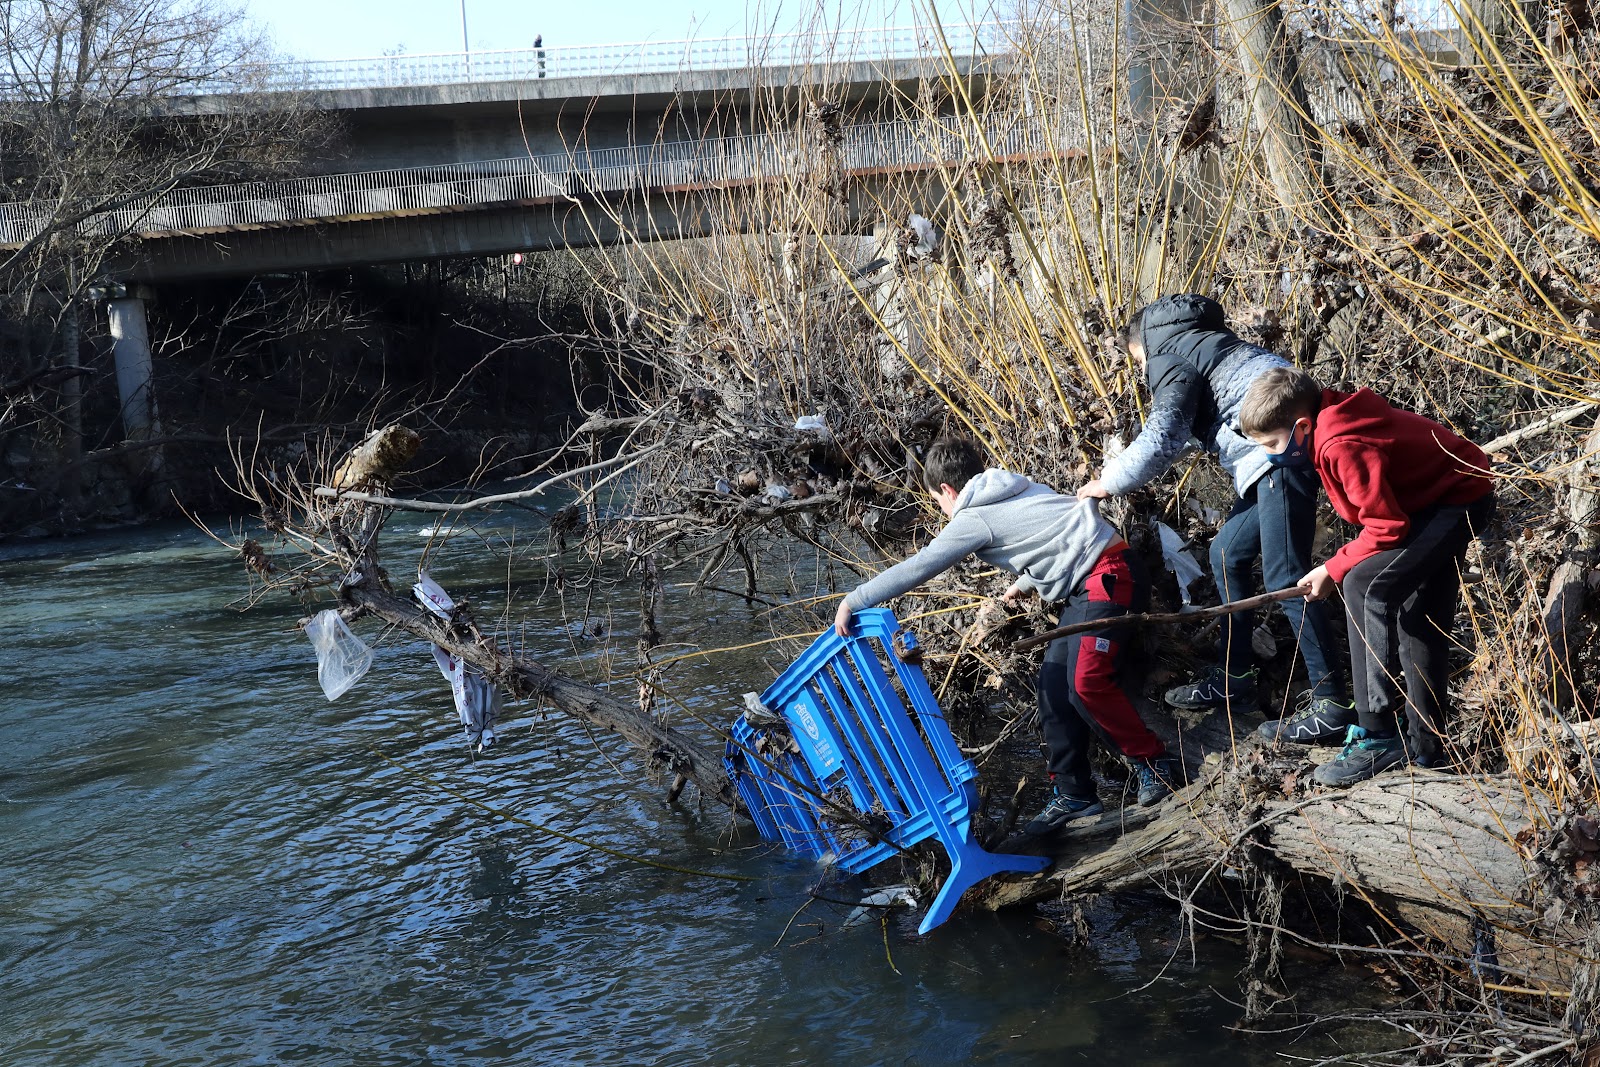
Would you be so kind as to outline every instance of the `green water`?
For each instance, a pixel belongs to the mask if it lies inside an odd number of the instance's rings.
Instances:
[[[819,870],[737,833],[722,812],[666,807],[627,751],[564,720],[510,707],[500,748],[475,758],[460,737],[447,691],[424,647],[406,637],[379,640],[374,670],[337,704],[323,699],[297,605],[277,599],[243,614],[229,604],[246,590],[239,564],[190,526],[0,547],[0,1065],[469,1064],[1127,1064],[1280,1063],[1311,1048],[1235,1030],[1240,949],[1205,939],[1191,955],[1170,906],[1100,905],[1091,910],[1092,938],[1075,945],[1034,913],[958,917],[925,939],[915,936],[916,915],[841,930],[843,909],[805,902]],[[576,640],[534,561],[474,571],[469,543],[447,546],[432,570],[450,592],[492,604],[511,586],[530,622],[525,641],[571,671],[595,670],[593,647]],[[772,665],[754,654],[676,668],[667,679],[692,712],[722,720],[742,692],[770,682]],[[757,609],[710,596],[679,604],[664,639],[714,647],[765,636]],[[748,883],[653,869],[495,819],[420,777],[623,852],[701,870],[753,875]],[[389,530],[389,568],[401,575],[423,542],[405,519]],[[638,600],[623,587],[617,622]]]

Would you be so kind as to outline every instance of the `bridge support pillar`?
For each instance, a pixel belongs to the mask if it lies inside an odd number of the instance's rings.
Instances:
[[[159,435],[160,430],[153,388],[153,363],[149,342],[143,294],[116,296],[106,301],[126,441],[145,441]]]

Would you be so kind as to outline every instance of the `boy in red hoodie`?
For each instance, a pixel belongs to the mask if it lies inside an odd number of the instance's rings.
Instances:
[[[1448,654],[1460,590],[1459,570],[1471,538],[1485,529],[1494,509],[1489,464],[1482,450],[1431,419],[1396,409],[1369,388],[1348,394],[1326,389],[1296,367],[1268,370],[1251,384],[1240,409],[1240,429],[1264,448],[1277,466],[1314,465],[1337,515],[1361,527],[1360,534],[1300,580],[1308,600],[1323,600],[1338,586],[1346,603],[1355,700],[1360,724],[1350,728],[1340,757],[1318,768],[1313,778],[1323,785],[1348,786],[1409,760],[1423,766],[1443,766],[1447,709]],[[1406,682],[1403,696],[1397,683],[1402,673]]]

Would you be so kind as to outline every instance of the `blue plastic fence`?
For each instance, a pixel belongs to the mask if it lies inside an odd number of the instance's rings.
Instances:
[[[974,765],[961,754],[914,655],[915,640],[885,608],[857,612],[852,637],[845,639],[828,630],[759,697],[771,717],[743,715],[734,723],[724,762],[762,836],[813,857],[831,856],[838,868],[857,874],[930,837],[938,837],[953,868],[918,929],[925,934],[949,917],[963,892],[987,876],[1004,871],[1037,872],[1049,864],[1047,857],[989,854],[972,838],[971,817],[976,798]]]

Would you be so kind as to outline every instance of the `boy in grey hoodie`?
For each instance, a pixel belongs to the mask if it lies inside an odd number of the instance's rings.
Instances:
[[[906,593],[972,554],[1020,577],[1002,594],[1008,604],[1035,593],[1046,601],[1065,601],[1060,624],[1105,619],[1105,627],[1055,640],[1048,647],[1037,682],[1038,707],[1054,790],[1048,805],[1023,828],[1026,835],[1054,834],[1071,819],[1099,815],[1103,810],[1087,761],[1091,733],[1097,733],[1132,764],[1139,784],[1138,804],[1149,807],[1168,795],[1182,770],[1141,720],[1121,682],[1123,659],[1134,628],[1116,620],[1147,605],[1148,589],[1127,544],[1090,502],[1059,494],[1020,475],[998,468],[987,469],[973,441],[947,436],[928,446],[921,481],[949,522],[927,547],[856,588],[841,601],[834,620],[837,633],[848,637],[853,613]]]

